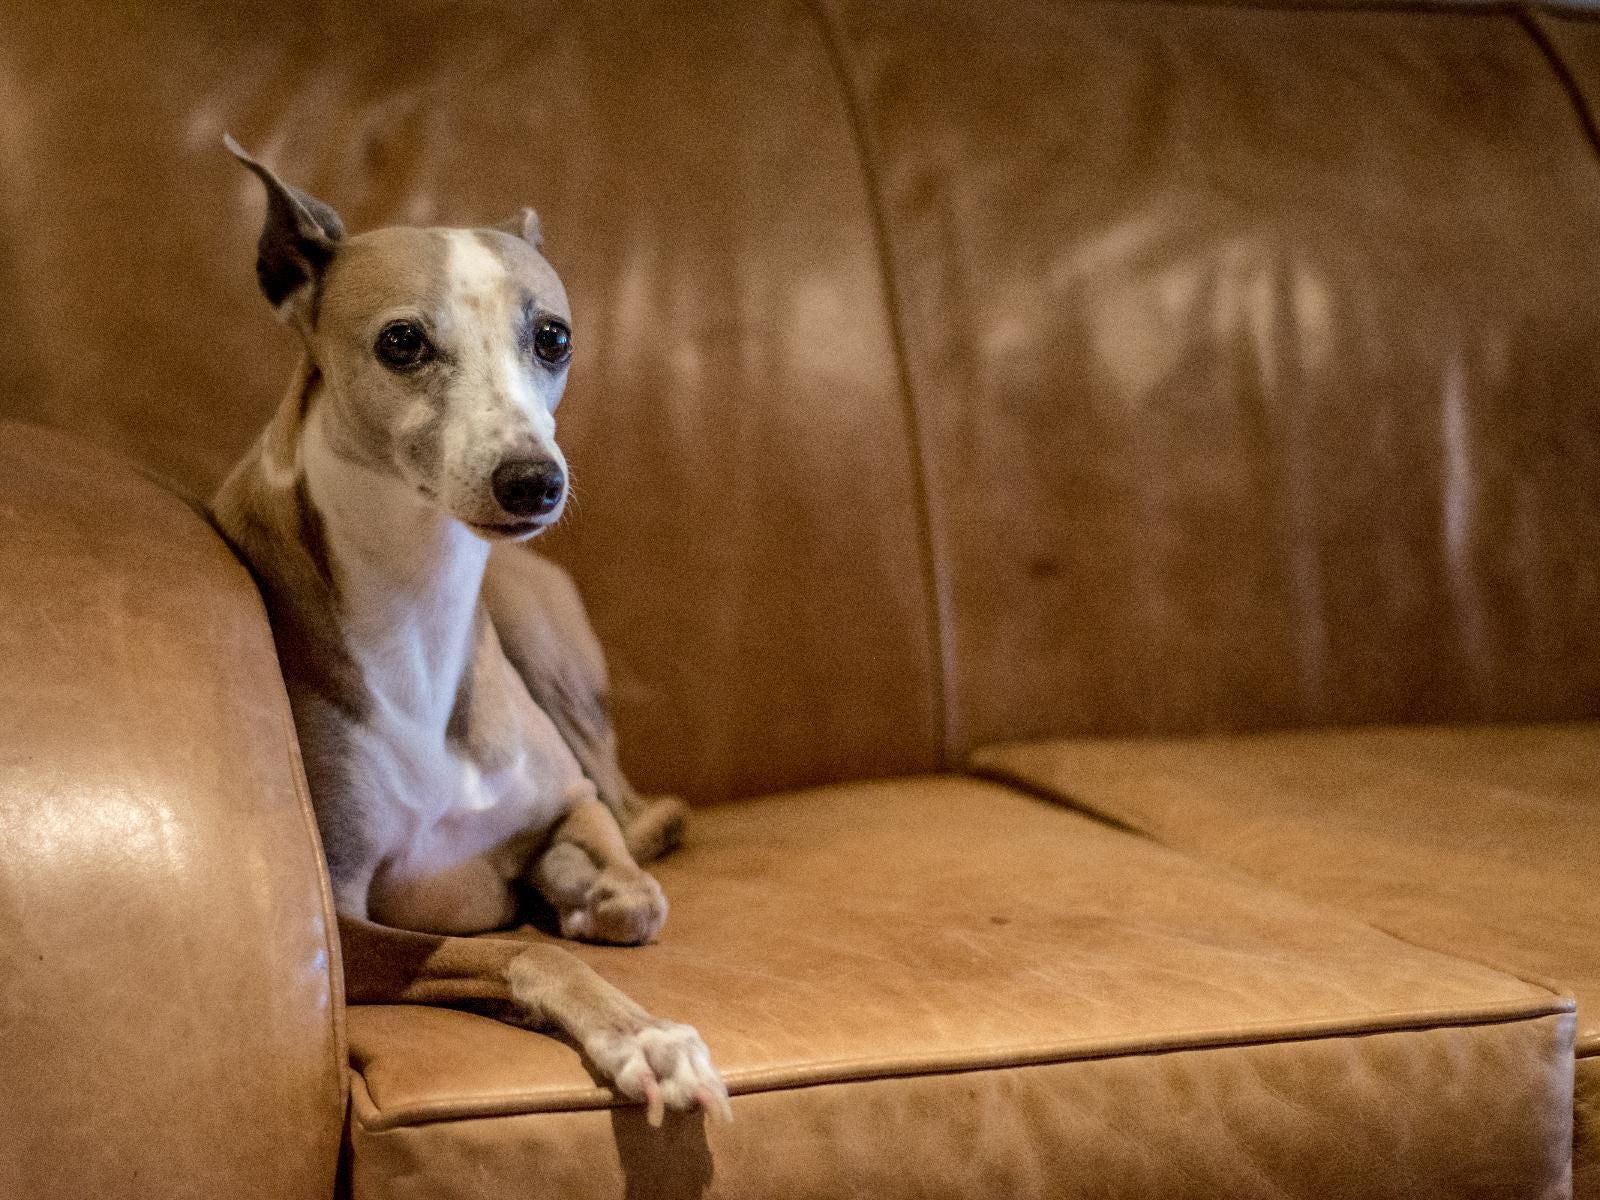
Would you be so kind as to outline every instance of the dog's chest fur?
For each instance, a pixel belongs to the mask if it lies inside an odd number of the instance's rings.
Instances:
[[[520,833],[547,828],[561,813],[565,788],[582,777],[581,769],[505,658],[493,626],[478,600],[488,546],[457,525],[445,528],[446,545],[436,548],[414,578],[395,579],[394,563],[406,561],[400,547],[375,544],[375,539],[416,537],[414,525],[360,526],[359,536],[339,543],[341,496],[315,497],[328,516],[341,593],[341,634],[365,691],[362,717],[347,730],[352,761],[373,818],[370,835],[390,876],[426,876],[488,851]]]
[[[385,798],[373,833],[391,875],[427,876],[485,852],[528,830],[545,830],[562,814],[566,788],[582,777],[579,766],[505,660],[492,626],[479,607],[468,622],[463,646],[432,646],[414,633],[397,641],[351,648],[368,688],[369,708],[363,720],[349,730],[350,747],[364,785]]]

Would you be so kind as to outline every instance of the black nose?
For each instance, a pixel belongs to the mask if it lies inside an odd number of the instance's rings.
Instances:
[[[495,469],[492,478],[492,488],[496,501],[508,512],[520,517],[542,516],[552,511],[561,503],[565,489],[565,475],[560,466],[548,460],[513,460],[504,462]]]

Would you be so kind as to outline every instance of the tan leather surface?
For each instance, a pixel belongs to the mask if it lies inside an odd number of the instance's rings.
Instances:
[[[865,4],[391,5],[379,20],[357,3],[127,5],[74,0],[8,8],[0,26],[9,131],[0,143],[0,309],[9,331],[0,409],[76,430],[206,492],[270,410],[293,354],[254,293],[248,264],[260,197],[215,143],[226,126],[361,227],[399,220],[485,220],[532,200],[577,304],[579,358],[562,422],[583,503],[548,547],[578,574],[615,665],[623,751],[642,785],[706,799],[951,763],[973,744],[1047,733],[1182,731],[1380,720],[1537,719],[1592,714],[1600,690],[1595,478],[1600,471],[1596,159],[1570,92],[1533,33],[1545,27],[1583,89],[1591,87],[1592,21],[1491,10],[1007,2],[976,20],[955,0]]]
[[[541,210],[547,250],[573,297],[576,358],[559,421],[579,500],[564,530],[539,545],[575,571],[611,660],[623,754],[641,786],[701,799],[938,766],[931,599],[915,514],[909,443],[866,201],[848,123],[815,16],[800,3],[393,4],[335,3],[126,5],[108,0],[73,0],[61,5],[12,5],[0,19],[0,72],[12,135],[0,139],[0,297],[10,350],[0,358],[0,413],[23,414],[129,453],[205,495],[266,419],[287,381],[295,349],[255,291],[253,247],[261,215],[260,187],[220,147],[224,130],[339,210],[355,230],[391,223],[489,223],[530,202]]]
[[[332,1187],[344,1107],[343,997],[330,965],[330,925],[320,864],[270,634],[254,585],[217,536],[183,503],[109,456],[58,435],[0,422],[0,1129],[0,1195],[68,1200],[326,1196]]]
[[[693,846],[660,867],[675,909],[662,943],[647,949],[579,952],[650,1007],[699,1025],[734,1091],[735,1125],[721,1129],[686,1120],[651,1135],[635,1110],[587,1111],[607,1103],[568,1046],[468,1014],[411,1008],[354,1008],[349,1016],[359,1084],[353,1133],[355,1196],[510,1195],[531,1179],[549,1196],[1131,1195],[1262,1195],[1560,1195],[1570,1138],[1570,1021],[1543,990],[1416,948],[1035,800],[971,781],[936,779],[842,788],[704,810]]]
[[[1570,1044],[1570,1018],[1552,993],[1486,969],[1404,944],[1327,910],[1238,879],[1050,804],[978,781],[939,777],[835,788],[705,809],[686,849],[658,865],[674,907],[659,944],[635,949],[576,947],[576,952],[653,1011],[697,1025],[733,1092],[737,1128],[762,1127],[774,1094],[796,1097],[779,1107],[799,1144],[816,1138],[815,1156],[847,1118],[807,1107],[837,1082],[937,1076],[959,1090],[924,1094],[893,1121],[864,1110],[856,1138],[889,1148],[897,1137],[953,1139],[969,1120],[963,1073],[1112,1057],[1157,1064],[1172,1050],[1285,1043],[1309,1048],[1376,1031],[1433,1030],[1399,1053],[1399,1073],[1370,1069],[1360,1081],[1365,1106],[1397,1105],[1386,1121],[1405,1123],[1418,1163],[1433,1161],[1427,1093],[1441,1084],[1440,1115],[1475,1091],[1531,1071],[1560,1103],[1540,1104],[1551,1131],[1570,1128],[1570,1065],[1551,1055]],[[349,1014],[353,1060],[363,1079],[365,1130],[443,1120],[590,1109],[610,1103],[568,1045],[466,1013],[417,1008],[354,1007]],[[1259,1084],[1295,1094],[1289,1112],[1323,1089],[1297,1079],[1296,1054],[1279,1052],[1260,1060],[1286,1064]],[[1513,1027],[1539,1028],[1539,1050],[1518,1063],[1499,1040]],[[495,1147],[521,1142],[513,1122],[484,1122]],[[1224,1107],[1216,1119],[1255,1120],[1197,1082],[1188,1085]],[[556,1141],[610,1128],[604,1116],[597,1125],[560,1123]],[[1471,1047],[1480,1033],[1491,1050],[1433,1059],[1445,1044]],[[1044,1090],[1032,1134],[1054,1129]],[[1286,1125],[1260,1131],[1265,1145],[1299,1136]],[[425,1179],[448,1176],[456,1151],[447,1151]],[[1005,1145],[1008,1121],[983,1121],[982,1129]],[[910,1113],[928,1119],[930,1129],[912,1134]],[[1011,1085],[999,1084],[993,1103],[1005,1106]],[[435,1145],[404,1136],[383,1145]]]
[[[1532,36],[1539,40],[1573,94],[1580,114],[1600,149],[1600,62],[1600,14],[1580,4],[1532,7],[1527,18]]]
[[[1373,729],[1292,733],[1195,740],[1045,742],[992,748],[975,755],[974,766],[1125,824],[1162,842],[1349,911],[1410,941],[1547,982],[1579,998],[1579,1045],[1600,1051],[1600,890],[1596,886],[1596,827],[1600,812],[1600,724],[1528,727]]]
[[[1592,715],[1600,694],[1600,584],[1593,548],[1600,539],[1600,288],[1600,202],[1594,151],[1554,70],[1515,13],[1020,1],[973,10],[952,0],[910,6],[829,0],[881,197],[922,440],[945,625],[951,750],[1042,734],[1181,732],[1330,723]]]
[[[1576,1063],[1574,1082],[1575,1101],[1574,1105],[1573,1200],[1600,1200],[1600,1054],[1591,1049],[1590,1053],[1579,1057]]]
[[[9,6],[0,17],[0,412],[70,429],[206,493],[274,405],[294,353],[252,286],[258,189],[218,148],[226,128],[362,228],[395,221],[482,221],[536,203],[577,308],[578,367],[560,419],[582,502],[547,548],[577,573],[612,661],[624,753],[638,784],[709,800],[816,781],[929,769],[989,740],[1048,733],[1184,731],[1345,721],[1592,716],[1600,690],[1597,542],[1600,191],[1577,101],[1593,103],[1598,53],[1588,19],[1442,11],[1106,4],[898,2],[387,5],[68,2]],[[750,1093],[803,1070],[986,1062],[1211,1033],[1281,1036],[1325,1002],[1332,1032],[1360,1012],[1473,1014],[1505,980],[1407,949],[1166,857],[1123,861],[1126,843],[954,783],[953,816],[871,789],[707,814],[723,872],[697,884],[700,849],[665,868],[677,907],[662,946],[594,958],[662,1009],[701,1021],[744,1093],[821,1158],[862,1120],[859,1162],[876,1153],[873,1101],[807,1119],[803,1100],[831,1087]],[[30,684],[18,713],[30,786],[79,797],[107,775],[157,781],[174,832],[66,880],[34,846],[17,876],[34,927],[132,972],[64,1007],[34,968],[18,1001],[96,1063],[128,1139],[85,1146],[66,1106],[87,1094],[53,1047],[45,1104],[28,1099],[29,1168],[265,1161],[238,1195],[324,1170],[334,1029],[307,859],[253,851],[285,840],[294,773],[270,728],[283,706],[247,584],[189,586],[219,553],[156,491],[114,492],[118,521],[152,523],[136,554],[93,514],[95,487],[62,481],[52,516],[71,553],[0,544],[0,565],[24,564],[24,602],[0,622],[10,673],[71,670],[85,690]],[[1573,974],[1594,904],[1530,865],[1584,846],[1577,784],[1553,804],[1570,843],[1545,847],[1541,798],[1477,776],[1449,795],[1438,781],[1378,792],[1374,811],[1435,799],[1401,824],[1449,827],[1438,875],[1348,886],[1373,913],[1396,913],[1492,962],[1555,964],[1551,977],[1582,992],[1591,1047],[1593,976]],[[359,1048],[381,1113],[482,1102],[603,1103],[562,1048],[453,1013],[357,1013]],[[1417,1074],[1537,1080],[1550,1046],[1507,1069],[1477,1032],[1432,1031]],[[1477,1093],[1416,1088],[1360,1128],[1416,1124],[1448,1160]],[[175,1042],[162,1018],[193,994],[240,1027],[232,1075],[215,1079],[210,1024]],[[105,555],[128,588],[35,605],[39,570],[72,577]],[[913,1130],[899,1167],[909,1187],[959,1166],[1007,1179],[1000,1159],[921,1152]],[[101,885],[108,871],[172,871],[171,912]],[[385,1144],[542,1119],[605,1136],[595,1113],[394,1129]],[[1204,904],[1153,890],[1152,910],[1126,909],[1123,869],[1190,887]],[[1380,845],[1349,836],[1328,871],[1396,865]],[[920,832],[907,868],[895,832],[855,835],[877,805]],[[1228,1050],[1272,1073],[1307,1060],[1299,1044]],[[1044,1099],[1009,1150],[1031,1162],[1055,1118]],[[123,940],[105,948],[83,926],[110,894]],[[128,734],[81,738],[85,693]],[[280,1117],[236,1133],[256,1094],[275,1089]],[[270,816],[192,804],[196,788],[213,802],[270,796]],[[1003,899],[1024,916],[990,926],[962,904]],[[237,1006],[217,1007],[232,978],[274,979]],[[1086,1061],[992,1072],[1002,1093],[1014,1073],[1110,1070]],[[39,781],[39,750],[75,754],[73,772]],[[903,1112],[961,1112],[947,1093],[916,1093]],[[1023,863],[1016,894],[991,877],[995,862]],[[158,1036],[108,1015],[131,999]],[[1542,29],[1573,78],[1570,92],[1534,34]],[[1505,854],[1470,837],[1515,824]]]
[[[1217,1200],[1372,1200],[1432,1197],[1471,1200],[1557,1200],[1567,1194],[1569,1057],[1563,1017],[1549,1017],[1498,1025],[1095,1059],[1068,1063],[775,1090],[737,1099],[731,1126],[677,1117],[655,1132],[637,1110],[550,1113],[372,1129],[373,1107],[359,1078],[353,1087],[353,1200],[459,1200],[629,1197],[638,1200],[899,1200],[903,1197],[988,1200]]]

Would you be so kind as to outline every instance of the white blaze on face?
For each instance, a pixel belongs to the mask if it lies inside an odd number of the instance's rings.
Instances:
[[[495,467],[508,453],[524,456],[533,451],[563,462],[554,440],[555,423],[545,398],[535,389],[518,349],[516,328],[521,297],[501,258],[470,231],[449,231],[446,264],[448,288],[444,318],[447,341],[458,360],[443,440],[447,491],[456,489],[482,494]]]
[[[500,258],[491,251],[472,232],[460,230],[447,231],[448,243],[446,270],[449,282],[452,304],[460,303],[467,297],[497,296],[503,293],[507,273]]]
[[[537,428],[542,420],[552,426],[546,406],[531,387],[516,344],[516,310],[520,297],[510,281],[503,261],[473,233],[450,230],[447,262],[450,320],[453,328],[462,340],[465,353],[475,359],[468,369],[500,397],[512,401]]]

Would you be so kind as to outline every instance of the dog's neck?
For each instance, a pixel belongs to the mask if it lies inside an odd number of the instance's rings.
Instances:
[[[339,453],[330,435],[328,403],[311,403],[302,432],[302,463],[307,491],[320,517],[329,561],[337,583],[337,625],[375,698],[411,717],[444,727],[472,649],[476,612],[490,546],[402,481],[360,464]]]

